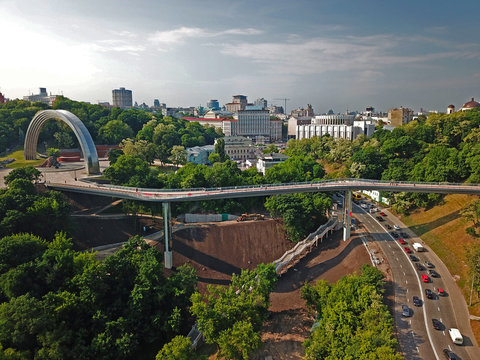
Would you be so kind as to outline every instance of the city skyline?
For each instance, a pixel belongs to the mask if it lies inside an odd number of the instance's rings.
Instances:
[[[121,87],[132,89],[134,102],[151,104],[157,98],[168,106],[206,105],[209,99],[218,99],[221,105],[230,101],[233,94],[245,94],[251,102],[263,96],[270,104],[285,105],[278,98],[289,98],[287,110],[312,104],[315,112],[361,110],[370,105],[381,111],[400,106],[442,111],[451,103],[458,108],[472,97],[480,97],[479,73],[480,44],[476,37],[479,27],[476,17],[480,4],[472,1],[463,2],[461,8],[454,8],[450,2],[421,3],[406,1],[396,4],[374,1],[294,1],[203,1],[183,0],[174,3],[146,1],[129,4],[110,1],[73,3],[47,0],[39,8],[34,1],[17,2],[0,0],[0,30],[4,36],[4,50],[0,63],[0,91],[8,98],[21,98],[43,86],[53,93],[61,93],[72,99],[94,103],[105,101],[112,102],[111,90]]]

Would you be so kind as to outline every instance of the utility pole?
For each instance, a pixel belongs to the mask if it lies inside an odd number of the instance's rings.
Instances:
[[[272,100],[279,100],[284,101],[284,111],[285,115],[287,115],[287,111],[286,107],[287,101],[291,100],[288,98],[276,98]]]

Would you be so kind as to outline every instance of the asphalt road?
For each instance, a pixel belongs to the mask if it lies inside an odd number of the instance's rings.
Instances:
[[[434,253],[411,231],[397,218],[386,211],[385,221],[380,222],[375,218],[380,213],[370,214],[356,204],[353,209],[354,214],[363,224],[369,233],[369,239],[378,242],[391,267],[393,276],[395,296],[395,323],[401,348],[405,354],[405,358],[414,360],[423,359],[444,359],[443,349],[447,348],[453,351],[459,359],[468,360],[480,359],[480,350],[477,345],[470,327],[468,310],[464,299],[453,278],[446,267]],[[434,269],[440,274],[440,278],[433,278],[429,275],[430,283],[421,282],[421,274],[427,274],[428,269],[425,265],[425,261],[429,261],[435,265]],[[464,346],[454,345],[448,333],[448,329],[453,327],[458,328],[464,339]],[[421,264],[425,266],[425,270],[419,272],[404,249],[405,246],[410,248]],[[407,245],[403,245],[391,236],[392,231],[408,233]],[[436,295],[438,288],[446,289],[447,296],[442,297],[435,295],[434,299],[428,299],[425,294],[425,289],[431,289]],[[415,252],[412,243],[419,242],[426,248],[426,252]],[[432,323],[432,318],[439,320],[443,326],[442,330],[434,330]],[[407,305],[410,309],[410,317],[402,316],[402,304]],[[422,301],[422,306],[418,307],[413,305],[413,296],[418,296]],[[389,230],[385,228],[386,224],[399,226],[401,230]]]

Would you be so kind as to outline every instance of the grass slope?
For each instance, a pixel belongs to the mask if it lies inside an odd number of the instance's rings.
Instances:
[[[16,159],[16,161],[7,165],[6,168],[16,168],[28,166],[28,165],[37,166],[41,164],[45,161],[45,159],[33,160],[25,160],[24,154],[24,150],[22,148],[21,150],[17,150],[11,153],[4,157],[0,157],[0,161],[4,160],[8,158],[12,158]]]

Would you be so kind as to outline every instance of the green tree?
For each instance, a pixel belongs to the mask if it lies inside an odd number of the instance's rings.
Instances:
[[[214,152],[210,154],[208,158],[209,162],[212,164],[219,162],[221,162],[221,158],[220,155]]]
[[[48,148],[47,151],[47,155],[56,159],[59,157],[60,157],[60,150],[56,148]]]
[[[233,327],[222,331],[219,336],[218,343],[220,350],[220,354],[227,359],[242,359],[247,360],[251,357],[248,355],[261,346],[261,338],[259,333],[254,330],[252,323],[245,321],[238,321],[233,324]]]
[[[215,148],[215,153],[218,154],[220,158],[220,162],[223,162],[227,160],[228,158],[228,157],[225,152],[225,142],[223,138],[218,138],[215,144],[214,150]]]
[[[172,149],[170,158],[169,159],[172,163],[178,167],[179,165],[184,164],[186,163],[187,155],[185,148],[183,146],[179,146],[175,145]]]
[[[99,129],[99,135],[104,142],[108,144],[118,144],[124,139],[133,137],[133,132],[129,125],[125,123],[120,120],[111,120]]]
[[[113,184],[119,185],[134,186],[140,187],[146,184],[148,179],[150,178],[150,171],[149,164],[144,160],[136,156],[128,155],[120,155],[116,162],[104,171],[104,176],[111,180]]]
[[[278,153],[279,151],[278,147],[274,144],[269,144],[263,151],[264,154],[274,153]]]
[[[178,335],[172,339],[169,343],[165,344],[160,352],[156,356],[156,360],[186,360],[199,359],[195,352],[192,348],[191,342],[189,338],[184,336]]]
[[[15,179],[25,179],[29,181],[38,181],[42,175],[40,171],[34,167],[32,166],[25,166],[27,167],[16,168],[11,171],[8,175],[4,177],[5,184],[8,185]]]

